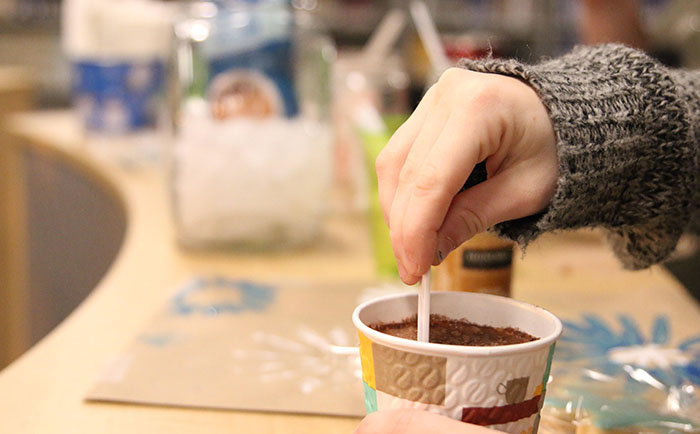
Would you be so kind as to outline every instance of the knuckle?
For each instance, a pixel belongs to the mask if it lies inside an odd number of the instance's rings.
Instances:
[[[398,158],[397,152],[389,144],[380,151],[375,160],[375,166],[385,168],[394,165]]]
[[[438,79],[438,83],[442,83],[448,85],[450,85],[460,78],[464,75],[465,70],[455,67],[450,67],[443,72]]]
[[[498,103],[501,98],[502,85],[501,87],[496,80],[489,79],[480,84],[480,85],[470,89],[470,99],[471,103],[481,109],[491,107]]]
[[[399,174],[398,179],[400,184],[408,184],[412,182],[415,178],[416,169],[414,165],[407,161],[404,165]]]
[[[438,169],[434,165],[426,164],[420,170],[415,178],[415,185],[414,183],[415,194],[420,197],[432,194],[439,190],[440,185],[442,185],[442,178]]]
[[[386,174],[390,167],[393,160],[390,155],[386,151],[382,151],[377,157],[375,161],[375,169],[378,176],[382,176]]]
[[[454,95],[461,93],[458,91],[466,86],[469,83],[467,71],[456,67],[451,67],[444,71],[440,76],[437,82],[431,86],[431,89],[435,89],[435,95],[444,100],[451,100]]]
[[[470,208],[462,208],[458,214],[460,221],[463,227],[463,233],[467,234],[471,236],[484,231],[487,227],[486,219],[479,213],[474,211]]]

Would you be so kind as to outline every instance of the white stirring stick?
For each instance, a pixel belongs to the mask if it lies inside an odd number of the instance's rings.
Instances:
[[[418,295],[417,322],[417,341],[422,342],[429,342],[430,305],[430,268],[421,278],[421,283]]]
[[[411,0],[409,8],[417,31],[427,53],[434,72],[436,76],[440,74],[450,66],[449,60],[446,55],[436,28],[426,4],[420,0]],[[421,285],[418,296],[417,329],[417,340],[421,342],[429,342],[430,298],[430,269],[421,277]]]

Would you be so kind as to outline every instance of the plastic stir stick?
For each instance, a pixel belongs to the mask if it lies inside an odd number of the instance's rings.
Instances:
[[[430,305],[430,268],[421,278],[421,283],[418,295],[417,322],[417,340],[421,342],[429,342]]]

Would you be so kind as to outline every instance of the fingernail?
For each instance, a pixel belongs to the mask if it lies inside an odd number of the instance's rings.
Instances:
[[[435,266],[440,264],[442,261],[441,255],[439,251],[437,249],[434,254],[434,257],[431,265]]]
[[[397,261],[397,267],[399,275],[402,280],[404,280],[406,276],[406,271],[404,267],[400,261]]]
[[[454,243],[448,238],[440,238],[438,241],[438,248],[437,253],[440,264],[447,256],[455,247]]]

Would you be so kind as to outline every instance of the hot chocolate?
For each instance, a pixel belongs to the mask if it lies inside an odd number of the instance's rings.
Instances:
[[[508,345],[529,342],[538,339],[514,327],[497,327],[475,324],[465,319],[454,319],[441,315],[432,314],[430,318],[430,326],[429,339],[431,343],[468,346],[487,346]],[[417,332],[417,317],[413,316],[398,322],[369,324],[371,328],[383,333],[402,338],[416,340]]]

